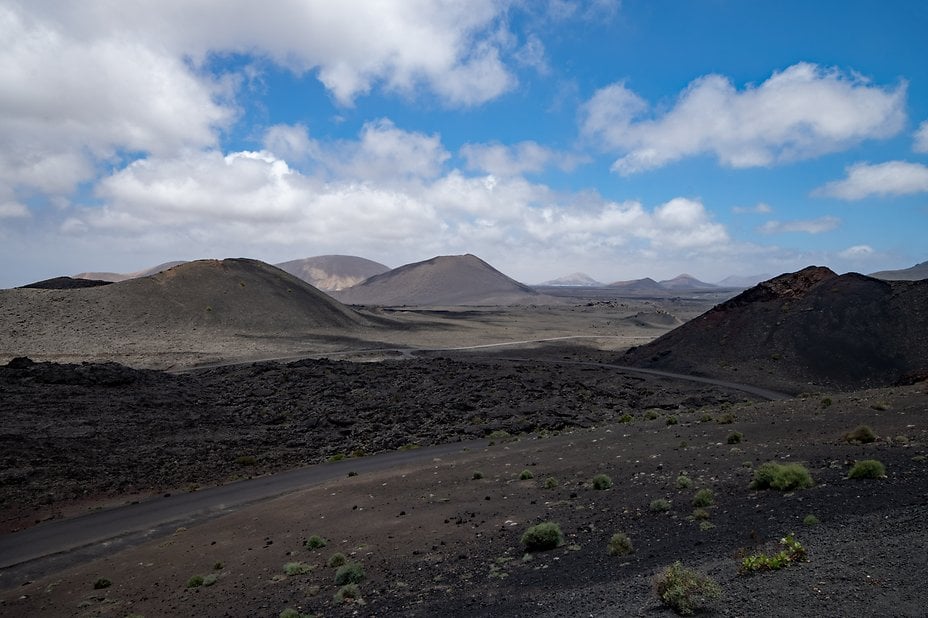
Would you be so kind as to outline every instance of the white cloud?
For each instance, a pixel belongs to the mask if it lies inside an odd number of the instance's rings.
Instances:
[[[858,200],[873,196],[897,196],[928,192],[928,166],[902,161],[892,161],[879,164],[859,163],[846,168],[847,175],[844,179],[830,182],[816,189],[814,195],[833,197],[846,200]]]
[[[732,208],[732,212],[736,214],[768,214],[773,212],[772,207],[765,203],[759,203],[754,206],[748,207],[742,207],[736,206]]]
[[[759,231],[766,234],[787,233],[794,232],[812,234],[819,234],[837,229],[841,222],[839,218],[832,216],[824,216],[816,219],[806,220],[780,221],[772,220],[767,222],[760,226]]]
[[[26,206],[20,203],[11,201],[9,202],[0,202],[0,219],[26,218],[30,217],[30,213]]]
[[[599,90],[583,107],[582,130],[586,135],[601,142],[606,149],[625,153],[611,166],[614,171],[626,175],[657,168],[686,157],[712,154],[725,166],[738,168],[774,165],[778,163],[805,159],[841,150],[866,139],[889,137],[899,132],[905,123],[906,87],[904,83],[891,88],[875,86],[862,77],[805,63],[799,63],[773,75],[759,86],[750,85],[740,91],[726,77],[712,74],[692,81],[669,109],[661,114],[623,83],[616,83]]]
[[[533,141],[524,141],[509,146],[497,143],[481,144],[466,144],[459,149],[466,162],[467,169],[503,176],[513,176],[528,173],[539,173],[552,165],[568,172],[587,160],[583,157],[567,153],[560,153],[540,145]]]
[[[928,121],[924,121],[920,125],[915,134],[915,138],[913,148],[914,152],[924,153],[928,153]]]
[[[873,248],[867,245],[854,245],[838,253],[839,257],[846,259],[860,259],[872,256],[876,252]]]

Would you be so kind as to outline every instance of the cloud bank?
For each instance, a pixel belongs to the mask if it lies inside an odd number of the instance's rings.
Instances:
[[[860,200],[873,196],[900,196],[928,192],[928,166],[902,161],[892,161],[879,164],[860,163],[847,167],[847,175],[844,179],[830,182],[815,190],[814,195],[839,198],[845,200]]]

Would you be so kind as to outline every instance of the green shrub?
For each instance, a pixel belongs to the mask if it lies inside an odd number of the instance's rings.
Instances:
[[[516,440],[508,431],[502,430],[495,430],[488,434],[488,438],[494,441],[507,442]]]
[[[732,424],[735,420],[734,414],[728,413],[718,418],[717,423],[720,424]]]
[[[327,545],[327,540],[320,536],[314,534],[307,538],[304,542],[304,547],[311,550],[322,548]]]
[[[755,469],[751,489],[765,489],[770,488],[775,490],[784,491],[813,487],[814,482],[809,472],[803,465],[796,463],[780,464],[773,462],[768,462]]]
[[[564,541],[562,532],[559,525],[554,522],[543,522],[527,529],[521,537],[521,542],[525,547],[526,551],[531,552],[550,550],[562,545]]]
[[[240,456],[236,458],[235,463],[241,466],[253,466],[257,464],[257,460],[255,456],[249,456]]]
[[[656,513],[669,511],[671,507],[671,502],[664,498],[659,498],[650,502],[649,506],[649,510]]]
[[[360,590],[356,584],[351,583],[341,586],[335,594],[334,599],[337,603],[360,602],[362,601]]]
[[[727,444],[737,444],[743,441],[743,433],[735,431],[728,435],[727,440]]]
[[[695,508],[692,513],[692,517],[697,520],[708,520],[710,516],[710,512],[704,508]]]
[[[594,489],[599,490],[606,490],[610,489],[614,485],[610,477],[604,474],[598,474],[592,478],[592,485]]]
[[[667,417],[666,422],[665,420],[667,426],[673,425],[677,425],[679,421],[678,422],[678,418],[675,416],[671,415],[672,416]]]
[[[619,423],[630,423],[633,419],[632,415],[625,413],[618,420]]]
[[[327,562],[328,567],[332,568],[336,568],[346,564],[347,560],[346,556],[342,552],[338,552],[331,555]]]
[[[853,479],[877,479],[886,477],[886,470],[884,465],[878,460],[860,460],[854,464],[848,474],[848,478]]]
[[[529,470],[528,469],[524,469],[520,474],[519,479],[522,480],[529,480],[533,478],[534,478],[534,474]]]
[[[202,586],[204,582],[204,578],[200,575],[194,575],[187,580],[186,587],[189,588],[196,588]]]
[[[335,584],[341,586],[348,584],[356,584],[361,582],[365,578],[365,574],[361,565],[357,563],[346,563],[337,569],[335,576]]]
[[[714,496],[712,491],[706,487],[696,492],[692,502],[694,507],[706,507],[711,506],[714,502]]]
[[[206,575],[203,579],[203,586],[208,587],[213,585],[217,582],[219,578],[218,574],[213,573]]]
[[[710,415],[712,414],[704,413],[700,418],[700,422],[703,423],[711,422],[714,418]]]
[[[291,576],[306,574],[312,570],[311,566],[302,562],[288,562],[283,565],[283,570],[286,575]]]
[[[344,460],[347,456],[343,453],[336,453],[327,458],[327,462],[332,463]]]
[[[710,530],[716,527],[713,523],[707,520],[702,520],[699,524],[699,530],[704,531]]]
[[[615,533],[610,539],[607,547],[609,555],[625,555],[633,552],[633,546],[628,536],[624,533]]]
[[[690,615],[698,610],[706,608],[715,600],[721,597],[721,588],[712,578],[697,571],[683,567],[678,561],[664,569],[654,580],[654,590],[662,603],[681,615]]]
[[[855,443],[871,443],[875,441],[877,437],[873,429],[866,425],[861,425],[844,435],[844,441]]]
[[[820,404],[822,409],[826,409],[832,405],[832,400],[828,397],[824,397],[823,399],[822,397]]]
[[[656,411],[652,410],[648,410],[645,414],[645,418],[648,420],[653,420],[658,419],[659,415]]]
[[[104,589],[109,587],[113,584],[110,579],[103,577],[96,579],[93,585],[93,589],[97,590]]]
[[[693,487],[694,483],[692,479],[686,474],[682,474],[676,478],[676,487],[679,489],[689,489]]]
[[[225,567],[224,566],[223,562],[219,561],[218,561],[214,563],[213,568],[215,570],[221,570]]]
[[[544,489],[553,489],[558,487],[559,483],[558,479],[554,477],[547,477],[544,482]]]
[[[793,534],[790,534],[780,540],[780,545],[784,548],[779,552],[773,555],[757,554],[751,555],[742,559],[740,570],[741,574],[760,571],[781,569],[795,562],[805,560],[807,552],[800,542],[795,539]]]
[[[474,471],[472,475],[472,479],[474,480],[478,480],[484,478],[484,476],[482,472],[478,471]]]
[[[807,514],[803,519],[803,524],[807,526],[813,526],[819,524],[820,520],[813,514]]]

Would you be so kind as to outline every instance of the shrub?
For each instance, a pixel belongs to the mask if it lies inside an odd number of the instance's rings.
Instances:
[[[203,586],[208,587],[213,585],[217,582],[219,578],[219,574],[207,574],[203,579]]]
[[[677,477],[676,482],[676,487],[679,489],[688,489],[692,488],[694,483],[692,479],[688,475],[684,474]]]
[[[872,428],[866,425],[861,425],[844,435],[844,440],[848,442],[865,443],[873,443],[876,439],[876,435]]]
[[[304,614],[293,608],[287,608],[279,613],[279,618],[313,618],[313,614]]]
[[[478,471],[474,471],[472,475],[472,479],[474,480],[478,480],[483,478],[484,476],[482,472]]]
[[[218,561],[214,563],[213,568],[215,570],[222,570],[224,567],[224,563],[220,561]]]
[[[874,479],[883,478],[887,475],[885,467],[879,460],[860,460],[854,464],[848,474],[848,478],[853,479]]]
[[[304,547],[311,550],[322,548],[327,545],[327,540],[320,536],[314,534],[307,538],[304,542]]]
[[[697,520],[708,520],[710,516],[710,512],[704,508],[695,508],[692,513],[692,517]]]
[[[700,418],[700,422],[702,423],[711,422],[714,418],[710,415],[712,414],[704,413]]]
[[[805,560],[807,551],[794,537],[792,533],[780,540],[780,545],[784,548],[779,552],[773,555],[757,554],[748,556],[742,559],[741,566],[741,574],[767,570],[777,570],[785,567],[795,562]]]
[[[362,598],[361,597],[360,590],[357,585],[352,583],[341,586],[335,594],[334,596],[334,600],[339,603],[357,602],[361,602]]]
[[[713,523],[707,520],[702,520],[699,524],[699,529],[702,531],[707,531],[712,529],[716,527]]]
[[[807,526],[811,526],[819,524],[820,520],[813,514],[807,514],[803,519],[803,524]]]
[[[630,423],[633,419],[632,415],[625,413],[618,420],[619,423]]]
[[[605,490],[609,489],[614,485],[610,477],[604,474],[598,474],[592,478],[592,485],[594,489],[599,490]]]
[[[346,556],[342,552],[338,552],[331,555],[327,562],[328,567],[332,568],[336,568],[346,564],[347,560]]]
[[[769,462],[760,466],[755,470],[751,485],[751,489],[765,489],[769,488],[781,491],[787,491],[793,489],[802,489],[814,486],[814,482],[808,470],[802,465],[797,463],[781,464]]]
[[[524,469],[520,474],[519,479],[522,480],[529,480],[533,478],[534,478],[534,474],[529,470],[528,469]]]
[[[648,410],[645,414],[645,418],[648,420],[654,420],[658,418],[659,416],[657,412],[653,410]]]
[[[822,409],[826,409],[832,405],[832,400],[828,397],[824,397],[823,399],[822,397],[820,404]]]
[[[650,502],[649,506],[649,510],[656,513],[669,511],[671,507],[671,502],[664,498],[659,498]]]
[[[356,584],[361,582],[365,578],[365,574],[361,565],[357,563],[346,563],[337,569],[335,576],[335,584],[341,586],[348,584]]]
[[[628,536],[624,533],[615,533],[610,540],[607,547],[609,555],[625,555],[633,552],[633,546]]]
[[[563,544],[564,539],[559,525],[554,522],[543,522],[527,529],[521,537],[521,542],[525,547],[528,552],[543,551],[553,549]]]
[[[712,491],[709,488],[699,489],[695,495],[692,502],[694,507],[706,507],[711,506],[714,502],[714,496]]]
[[[93,585],[93,589],[97,590],[104,589],[109,587],[113,584],[110,579],[103,577],[96,579]]]
[[[683,565],[678,561],[664,569],[654,580],[654,590],[663,604],[681,615],[691,615],[697,610],[708,607],[712,601],[721,597],[721,588],[712,578],[697,571],[683,567]]]
[[[740,443],[743,439],[743,433],[735,431],[728,435],[727,440],[727,444],[736,444]]]
[[[718,424],[731,424],[734,422],[735,418],[734,414],[728,413],[719,418],[717,421]]]
[[[283,570],[286,575],[291,576],[299,575],[307,573],[313,570],[311,566],[302,562],[288,562],[283,565]]]
[[[544,482],[544,489],[552,489],[556,488],[559,484],[558,478],[553,477],[547,477]]]
[[[194,575],[187,580],[186,587],[189,588],[196,588],[202,586],[204,582],[204,578],[199,575]]]
[[[236,458],[235,463],[241,466],[253,466],[257,464],[257,460],[256,457],[248,455],[250,456],[240,456]]]
[[[666,419],[666,425],[670,426],[671,425],[677,425],[679,421],[677,417],[672,415]]]

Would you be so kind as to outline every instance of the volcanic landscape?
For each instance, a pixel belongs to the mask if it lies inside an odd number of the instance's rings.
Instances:
[[[924,616],[928,551],[928,281],[906,274],[840,275],[820,266],[782,275],[745,290],[709,286],[689,277],[599,285],[530,287],[514,281],[475,256],[444,256],[394,269],[356,257],[327,256],[278,264],[239,259],[171,263],[137,273],[85,273],[0,292],[0,614],[30,616],[674,616],[653,591],[654,577],[676,561],[715,578],[723,593],[699,612],[728,616]],[[814,481],[810,488],[776,491],[751,484],[766,463],[803,464]],[[783,568],[745,572],[744,557],[776,553],[791,533],[808,554]],[[554,549],[528,552],[521,539],[529,526],[557,522],[563,537]],[[355,588],[335,579],[340,559],[364,570]],[[855,462],[878,459],[886,474],[850,479]],[[617,532],[629,540],[620,552],[608,548]]]

